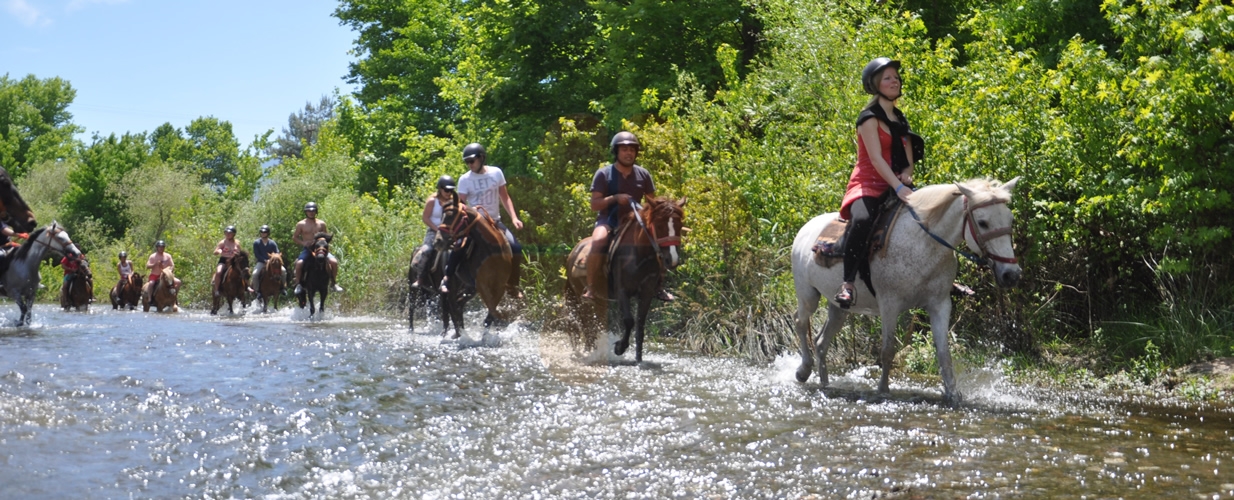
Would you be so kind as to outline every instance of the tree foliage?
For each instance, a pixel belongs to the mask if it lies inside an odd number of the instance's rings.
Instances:
[[[291,114],[288,119],[288,125],[282,129],[282,133],[267,150],[269,155],[275,157],[300,157],[305,146],[316,143],[321,127],[332,118],[337,102],[329,96],[322,96],[317,106],[308,101],[303,110]]]
[[[0,76],[0,163],[14,176],[20,176],[40,161],[72,159],[77,143],[72,136],[83,129],[71,123],[72,115],[67,110],[77,92],[68,82],[58,77],[42,79],[29,75],[20,80],[12,80],[7,74]]]

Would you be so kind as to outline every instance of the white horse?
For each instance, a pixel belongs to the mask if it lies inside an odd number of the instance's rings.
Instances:
[[[81,252],[74,244],[68,234],[55,221],[49,226],[35,230],[29,237],[25,243],[15,250],[10,250],[8,268],[0,279],[8,296],[19,305],[21,313],[19,324],[29,325],[31,317],[31,311],[40,280],[39,268],[40,262],[48,250],[64,255],[80,256]]]
[[[842,264],[825,267],[815,263],[812,249],[823,226],[838,217],[837,213],[824,214],[809,221],[798,233],[794,241],[791,258],[798,306],[795,323],[802,361],[796,373],[798,381],[806,382],[815,363],[823,387],[829,383],[825,362],[828,347],[851,312],[881,317],[882,331],[880,394],[889,392],[889,374],[895,352],[895,328],[902,313],[912,308],[924,308],[929,315],[934,345],[944,387],[944,398],[952,402],[960,402],[963,396],[958,390],[947,340],[952,306],[949,293],[957,273],[957,259],[953,253],[954,247],[962,241],[985,262],[991,262],[996,282],[1003,287],[1012,287],[1018,282],[1021,272],[1014,254],[1011,236],[1012,214],[1007,204],[1019,177],[1001,185],[997,181],[976,179],[961,184],[928,186],[913,193],[907,207],[913,209],[900,217],[892,229],[884,252],[874,257],[870,264],[873,292],[862,279],[855,280],[856,300],[848,311],[829,300],[827,320],[815,345],[810,345],[811,319],[823,296],[830,297],[839,290],[842,280]]]

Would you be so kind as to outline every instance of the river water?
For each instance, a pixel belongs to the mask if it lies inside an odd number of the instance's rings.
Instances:
[[[31,328],[15,328],[16,308],[6,303],[0,331],[0,498],[998,498],[1232,498],[1234,490],[1234,412],[1221,408],[1148,409],[1144,404],[1015,388],[991,370],[970,370],[960,383],[970,402],[958,409],[940,405],[938,383],[894,377],[891,397],[875,398],[869,368],[833,376],[833,390],[792,381],[797,357],[786,356],[769,366],[692,355],[649,343],[642,367],[614,357],[591,364],[571,353],[564,340],[519,324],[486,333],[474,326],[460,341],[444,341],[427,330],[410,333],[400,321],[381,317],[335,317],[309,322],[288,311],[217,318],[196,310],[163,315],[96,309],[85,315],[39,305]]]

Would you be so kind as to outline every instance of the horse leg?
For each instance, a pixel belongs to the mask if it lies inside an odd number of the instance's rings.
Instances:
[[[798,302],[794,325],[795,332],[798,340],[801,363],[795,374],[798,381],[803,383],[807,381],[814,366],[814,348],[810,341],[811,323],[811,318],[817,309],[822,295],[812,287],[805,291],[798,291]],[[823,378],[823,384],[826,385],[825,368],[819,373]]]
[[[882,344],[879,357],[879,362],[881,370],[878,392],[885,394],[889,392],[889,377],[892,367],[896,350],[896,328],[898,324],[898,320],[901,315],[900,308],[880,305],[880,310],[884,312],[881,316],[882,336]]]
[[[618,305],[621,316],[623,336],[614,346],[614,353],[619,356],[623,355],[629,346],[630,338],[635,321],[631,309],[632,304],[629,295],[623,291],[618,291]]]
[[[944,297],[943,300],[938,301],[931,307],[926,307],[930,318],[932,334],[936,352],[936,356],[944,386],[944,399],[953,404],[961,403],[964,398],[958,388],[948,341],[949,322],[952,305],[949,297]]]
[[[640,294],[639,309],[636,325],[636,331],[635,344],[636,348],[635,355],[635,361],[641,363],[642,359],[643,345],[646,320],[648,316],[653,296],[651,293],[644,292]]]
[[[826,364],[826,357],[830,345],[846,320],[849,313],[833,303],[829,301],[827,319],[822,328],[814,346],[815,360],[821,384],[825,387],[829,385],[829,377]]]

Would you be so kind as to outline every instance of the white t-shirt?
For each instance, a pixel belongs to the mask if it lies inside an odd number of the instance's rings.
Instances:
[[[466,195],[466,204],[475,207],[483,207],[494,220],[501,221],[500,207],[499,188],[507,184],[504,175],[500,168],[492,166],[486,166],[484,174],[477,174],[470,170],[462,175],[458,181],[456,190],[462,195]]]

